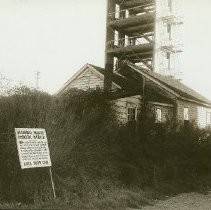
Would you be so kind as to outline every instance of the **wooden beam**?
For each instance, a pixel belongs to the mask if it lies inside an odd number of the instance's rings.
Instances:
[[[109,22],[109,26],[115,29],[122,29],[126,27],[142,25],[153,23],[155,18],[155,14],[153,11],[152,13],[148,13],[136,16],[133,16],[123,19],[114,20]]]
[[[150,43],[153,43],[153,40],[146,36],[142,37]]]
[[[153,32],[154,30],[154,23],[148,23],[146,24],[140,24],[136,26],[132,26],[121,29],[125,33],[128,35],[132,36],[143,35],[145,33]]]
[[[149,65],[146,61],[142,60],[139,61],[142,62],[145,66],[151,70],[152,70],[152,65]]]
[[[117,0],[116,2],[120,4],[125,8],[129,8],[139,6],[145,5],[151,3],[155,3],[155,0],[128,0],[130,1],[126,0],[122,1],[124,0]]]
[[[139,58],[143,59],[148,58],[152,58],[152,54],[153,56],[152,51],[148,51],[150,52],[140,53],[135,53],[124,56],[130,59],[130,58],[134,59],[132,58]]]
[[[153,50],[153,44],[147,43],[145,44],[134,45],[130,46],[122,47],[111,49],[108,50],[107,53],[113,54],[118,56],[119,53],[119,55],[123,53],[126,55],[128,53],[132,54],[131,53],[131,52],[134,53],[148,52]]]
[[[155,4],[148,4],[148,5],[141,7],[135,7],[130,9],[131,13],[135,15],[139,13],[144,13],[151,12],[155,11],[155,7],[153,5]]]

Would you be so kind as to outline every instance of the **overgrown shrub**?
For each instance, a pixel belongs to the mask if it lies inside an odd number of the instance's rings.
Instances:
[[[176,192],[192,190],[196,190],[211,184],[207,177],[211,171],[211,138],[209,132],[199,129],[193,125],[178,128],[178,124],[169,122],[163,123],[156,123],[154,114],[148,105],[142,106],[137,125],[119,125],[116,119],[116,113],[106,94],[100,91],[92,91],[70,90],[59,96],[51,96],[45,93],[30,89],[26,87],[12,89],[9,95],[0,99],[0,162],[1,171],[0,176],[0,200],[11,200],[25,202],[42,202],[52,199],[52,194],[48,169],[44,168],[20,170],[14,132],[14,127],[39,128],[46,128],[53,166],[52,167],[57,196],[72,206],[83,206],[87,203],[94,209],[93,205],[102,206],[106,195],[110,202],[109,193],[118,189],[139,191],[147,185],[166,192]],[[138,206],[139,202],[135,197],[134,201]],[[125,203],[129,203],[129,198],[125,198]],[[202,177],[206,177],[205,181],[200,181]]]
[[[210,159],[211,157],[211,136],[209,131],[199,129],[194,123],[190,123],[189,126],[177,124],[175,121],[163,123],[156,123],[154,114],[150,106],[146,104],[142,108],[136,128],[132,130],[128,129],[127,134],[124,127],[122,135],[124,138],[121,148],[123,148],[123,160],[124,164],[122,173],[125,180],[129,185],[139,185],[143,187],[148,185],[160,188],[166,183],[170,183],[175,182],[178,188],[189,190],[194,190],[199,189],[205,185],[202,180],[199,185],[200,178],[210,175],[211,169]]]
[[[40,92],[24,87],[12,90],[10,95],[6,97],[2,97],[0,101],[0,122],[1,142],[0,147],[1,151],[0,155],[1,161],[0,163],[2,171],[0,174],[1,191],[3,199],[14,199],[26,202],[30,202],[36,199],[39,194],[42,200],[48,199],[50,190],[49,174],[47,169],[29,169],[21,170],[20,168],[14,134],[14,128],[18,127],[31,128],[45,128],[47,133],[53,166],[53,173],[56,180],[57,193],[63,197],[63,190],[59,186],[62,184],[67,186],[71,184],[70,194],[84,195],[96,190],[97,185],[96,181],[100,180],[102,184],[104,179],[108,181],[108,184],[105,180],[105,187],[110,184],[108,180],[117,180],[118,172],[113,155],[119,149],[115,144],[115,140],[117,133],[117,124],[115,120],[115,114],[111,107],[110,102],[106,100],[105,94],[100,91],[93,91],[87,92],[76,90],[71,90],[64,94],[58,97],[49,96],[48,94]]]

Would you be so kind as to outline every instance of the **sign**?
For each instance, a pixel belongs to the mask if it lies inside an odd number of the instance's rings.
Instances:
[[[20,163],[22,169],[32,168],[43,167],[49,167],[51,166],[51,162],[49,149],[48,144],[47,137],[45,129],[25,128],[15,128],[15,132],[16,136],[17,144],[18,151]]]

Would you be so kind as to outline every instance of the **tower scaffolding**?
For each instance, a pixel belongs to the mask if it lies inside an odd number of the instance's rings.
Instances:
[[[177,7],[175,2],[179,0],[108,0],[107,19],[106,49],[105,68],[109,79],[109,75],[119,67],[124,60],[126,60],[132,63],[140,66],[148,70],[170,75],[176,75],[175,71],[172,66],[175,53],[176,54],[182,52],[182,48],[175,32],[175,28],[178,28],[182,23],[182,19],[177,14]],[[110,84],[112,83],[108,80]]]

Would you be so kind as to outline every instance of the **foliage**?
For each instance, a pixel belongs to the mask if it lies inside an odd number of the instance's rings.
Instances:
[[[210,179],[211,166],[210,162],[211,150],[211,138],[209,132],[199,129],[193,125],[181,126],[174,122],[156,123],[154,113],[149,105],[142,106],[137,124],[119,125],[116,119],[116,113],[106,94],[100,91],[88,91],[70,90],[59,96],[53,96],[24,87],[11,90],[8,95],[0,98],[0,164],[1,168],[0,179],[0,200],[30,203],[35,202],[41,206],[44,202],[51,201],[52,195],[49,173],[47,168],[20,170],[14,132],[14,127],[40,127],[46,129],[48,138],[53,166],[53,174],[56,187],[56,192],[59,200],[56,205],[67,205],[77,208],[121,208],[125,207],[138,208],[148,201],[140,190],[150,186],[165,193],[174,193],[192,190],[204,189],[211,184]]]

